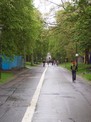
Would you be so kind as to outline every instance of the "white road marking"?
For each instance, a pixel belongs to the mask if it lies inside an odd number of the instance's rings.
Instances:
[[[29,105],[22,120],[22,122],[31,122],[32,120],[32,119],[36,106],[40,92],[44,79],[44,77],[48,67],[47,66],[43,73],[40,79],[39,83],[35,92],[33,96],[32,100],[30,104],[30,107]]]

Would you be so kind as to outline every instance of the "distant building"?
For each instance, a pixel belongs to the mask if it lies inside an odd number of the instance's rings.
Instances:
[[[49,53],[47,53],[46,61],[51,61],[52,59],[51,54]]]

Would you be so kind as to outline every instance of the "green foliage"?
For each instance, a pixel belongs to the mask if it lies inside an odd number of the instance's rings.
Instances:
[[[75,59],[75,56],[76,52],[79,52],[79,56],[81,54],[83,54],[83,52],[88,53],[91,48],[91,3],[86,0],[82,0],[76,1],[78,0],[73,0],[73,2],[67,2],[64,4],[64,8],[63,10],[59,10],[56,14],[56,19],[57,23],[56,27],[51,28],[51,36],[53,33],[53,36],[48,40],[50,40],[49,43],[50,49],[54,54],[54,51],[56,56],[59,52],[60,57],[67,58],[71,61],[71,60]],[[77,44],[77,48],[76,50],[76,46]],[[85,51],[89,50],[88,51],[88,52]]]
[[[50,39],[50,53],[52,50],[53,54],[55,51],[54,57],[60,60],[65,61],[65,58],[69,58],[71,61],[72,59],[73,58],[75,54],[75,49],[74,51],[75,47],[75,42],[72,41],[73,30],[74,28],[74,23],[67,20],[69,20],[69,15],[71,15],[68,11],[68,13],[64,10],[60,10],[62,11],[58,11],[56,15],[57,25],[58,26],[54,27],[50,30],[53,35]]]
[[[38,44],[37,40],[40,40],[40,35],[43,29],[43,20],[39,11],[35,8],[34,7],[32,2],[34,1],[30,0],[4,0],[2,1],[0,0],[0,23],[2,23],[4,25],[2,33],[2,53],[8,56],[20,55],[24,55],[25,52],[25,55],[33,55],[34,52],[36,52],[37,44]]]
[[[81,0],[78,2],[78,11],[79,9],[78,14],[78,20],[76,22],[76,29],[75,29],[77,33],[77,37],[79,38],[77,38],[80,43],[80,46],[85,50],[86,49],[90,49],[91,45],[91,32],[90,34],[91,30],[91,7],[85,0],[81,1]]]
[[[33,5],[33,1],[31,0],[0,0],[0,23],[4,25],[2,33],[2,35],[0,43],[2,46],[2,53],[8,55],[8,56],[19,55],[31,55],[31,60],[40,60],[46,56],[47,52],[50,52],[54,58],[65,61],[65,58],[69,58],[67,59],[72,60],[75,58],[76,48],[76,44],[78,45],[78,49],[77,49],[80,54],[84,51],[88,50],[88,53],[91,48],[91,3],[86,0],[73,0],[73,2],[67,2],[64,4],[64,8],[63,10],[59,10],[56,14],[56,19],[57,25],[52,27],[49,27],[49,29],[45,29],[44,27],[43,20],[41,16],[41,14]]]
[[[32,34],[30,35],[29,31],[30,31],[32,27],[31,24],[32,19],[31,12],[32,14],[31,9],[33,12],[33,8],[31,3],[30,5],[27,3],[30,3],[30,0],[4,0],[3,2],[2,0],[0,5],[1,11],[1,19],[0,19],[4,26],[3,28],[2,37],[2,49],[4,54],[9,55],[10,55],[22,52],[21,50],[24,48],[23,45],[28,45],[26,44],[30,41],[30,37]]]

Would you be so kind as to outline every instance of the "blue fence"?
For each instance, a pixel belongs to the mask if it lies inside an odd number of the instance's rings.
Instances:
[[[2,69],[5,70],[10,70],[14,68],[20,68],[24,66],[24,61],[22,57],[23,56],[15,56],[12,60],[9,58],[5,56],[3,56],[2,61]]]

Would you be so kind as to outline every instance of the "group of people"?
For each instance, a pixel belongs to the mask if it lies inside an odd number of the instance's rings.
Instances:
[[[57,65],[58,67],[59,61],[58,60],[54,60],[48,61],[43,60],[43,67],[45,67],[45,63],[47,63],[49,66],[50,62],[52,65]]]

